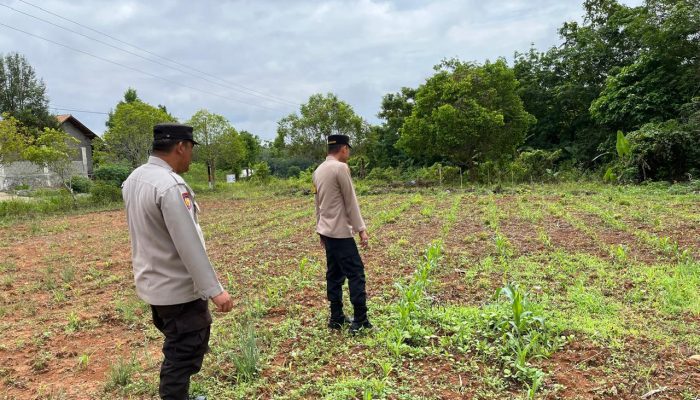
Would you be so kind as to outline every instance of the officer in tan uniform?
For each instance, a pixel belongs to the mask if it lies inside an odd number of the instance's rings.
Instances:
[[[354,239],[355,234],[359,235],[362,246],[366,248],[368,244],[368,233],[359,208],[347,162],[349,157],[351,148],[348,135],[332,135],[327,138],[328,148],[328,157],[314,172],[312,177],[315,191],[315,201],[317,222],[316,231],[320,236],[321,245],[325,248],[327,260],[327,296],[330,303],[330,315],[328,327],[332,329],[341,329],[344,324],[350,323],[350,332],[355,333],[362,329],[372,328],[367,316],[364,266]],[[346,278],[348,279],[350,299],[354,309],[354,321],[347,318],[343,312],[342,287]]]
[[[192,127],[178,124],[158,124],[154,128],[153,154],[146,163],[133,171],[124,183],[122,189],[131,240],[134,275],[137,295],[151,306],[153,323],[165,336],[163,347],[164,360],[161,366],[159,393],[162,399],[188,400],[190,377],[201,369],[204,355],[207,351],[212,319],[208,309],[208,299],[212,300],[220,313],[232,310],[232,300],[220,283],[207,255],[202,231],[198,222],[199,208],[193,192],[180,175],[189,169],[194,144]]]

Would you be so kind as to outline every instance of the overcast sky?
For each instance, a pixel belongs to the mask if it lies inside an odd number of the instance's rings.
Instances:
[[[142,100],[155,105],[162,104],[183,123],[200,108],[224,115],[239,130],[247,130],[267,140],[274,138],[278,120],[295,111],[314,93],[334,92],[370,123],[376,123],[382,96],[406,86],[416,87],[432,74],[432,67],[444,58],[458,57],[463,60],[481,62],[503,56],[512,64],[514,51],[527,51],[531,43],[543,50],[559,43],[557,29],[566,20],[582,20],[582,0],[483,1],[461,0],[429,1],[252,1],[110,1],[4,0],[0,3],[142,56],[130,54],[70,32],[0,5],[0,22],[101,58],[96,58],[0,25],[0,53],[17,52],[24,54],[46,84],[51,107],[106,113],[116,105],[128,87],[134,87]],[[106,115],[53,109],[54,114],[71,113],[96,133],[103,134]],[[105,33],[119,40],[139,47],[148,53],[97,33],[89,28]],[[76,25],[46,11],[80,23],[88,28]],[[638,5],[640,0],[625,0],[625,4]]]

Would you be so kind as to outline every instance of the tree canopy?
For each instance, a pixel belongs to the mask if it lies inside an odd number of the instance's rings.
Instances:
[[[428,162],[444,160],[467,166],[486,160],[502,160],[514,155],[516,148],[523,142],[527,128],[536,120],[525,111],[516,91],[518,85],[513,72],[502,58],[494,63],[486,62],[483,66],[452,59],[445,61],[435,67],[437,72],[417,89],[414,108],[404,122],[397,145],[413,157]]]
[[[58,127],[58,123],[48,110],[48,99],[46,95],[46,88],[43,80],[37,78],[34,70],[25,57],[17,53],[10,53],[0,59],[0,113],[4,113],[13,117],[26,127],[33,128],[38,132],[47,127],[54,128]]]
[[[153,128],[157,123],[176,122],[176,119],[161,109],[143,102],[137,99],[131,102],[120,102],[116,107],[113,114],[110,118],[111,125],[104,135],[104,140],[109,154],[117,161],[124,161],[134,168],[146,162],[153,140]]]

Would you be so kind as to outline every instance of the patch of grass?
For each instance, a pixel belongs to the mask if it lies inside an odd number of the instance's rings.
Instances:
[[[117,358],[110,366],[107,375],[107,380],[105,384],[105,391],[113,391],[122,388],[124,388],[132,382],[134,374],[139,370],[139,366],[134,356],[129,359],[125,359],[121,357]]]

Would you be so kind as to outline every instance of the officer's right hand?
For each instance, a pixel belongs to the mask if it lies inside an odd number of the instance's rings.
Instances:
[[[217,312],[229,312],[233,309],[233,304],[232,300],[230,296],[226,290],[225,290],[217,296],[210,298],[217,307]]]
[[[359,234],[361,241],[361,246],[366,249],[367,248],[368,248],[369,241],[369,237],[367,232],[366,230],[359,233]]]

